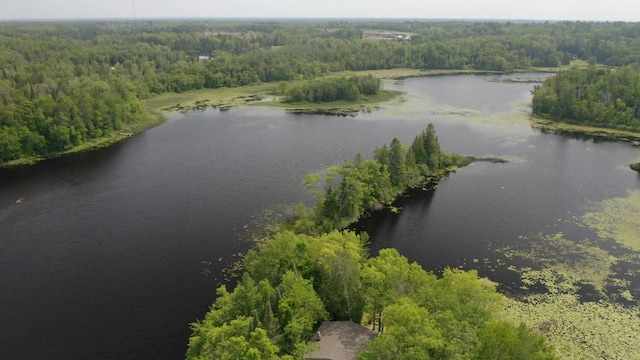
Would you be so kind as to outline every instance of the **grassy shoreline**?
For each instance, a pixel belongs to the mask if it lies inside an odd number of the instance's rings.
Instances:
[[[0,168],[8,168],[35,164],[41,161],[56,158],[86,151],[90,151],[110,146],[158,125],[162,124],[167,119],[166,115],[153,109],[147,108],[147,115],[144,121],[134,124],[129,124],[118,131],[107,136],[96,139],[91,139],[84,143],[66,150],[62,152],[53,154],[49,156],[33,157],[19,159],[0,164]]]
[[[250,105],[273,106],[288,109],[301,109],[305,110],[314,109],[352,109],[364,107],[376,106],[375,102],[385,102],[400,94],[392,96],[388,93],[375,97],[363,96],[360,100],[353,102],[336,102],[316,104],[289,104],[277,103],[283,97],[277,93],[276,88],[279,83],[264,83],[262,84],[229,88],[207,89],[194,90],[181,93],[165,93],[147,100],[147,106],[156,111],[179,111],[184,112],[196,109],[203,109],[209,106],[225,110],[232,107]],[[426,70],[420,69],[398,68],[394,69],[355,71],[342,71],[329,74],[323,77],[344,77],[370,75],[376,76],[386,82],[416,77],[452,75],[479,74],[501,74],[506,72],[482,70],[458,70],[436,69]],[[559,69],[544,68],[521,69],[513,72],[555,72]],[[302,81],[292,81],[288,84],[296,84]]]
[[[610,141],[616,141],[627,142],[637,147],[640,147],[640,133],[631,131],[585,125],[574,124],[559,122],[532,115],[531,120],[532,127],[539,129],[545,133],[551,133],[566,136],[587,136]],[[640,173],[640,162],[629,164],[629,168]]]
[[[403,94],[404,92],[387,90],[382,90],[376,95],[362,95],[357,101],[338,101],[322,103],[284,103],[276,100],[260,103],[260,105],[276,107],[284,109],[288,112],[294,113],[313,114],[322,114],[344,116],[355,116],[361,112],[370,112],[379,108],[382,103],[389,101]]]
[[[122,133],[130,133],[137,134],[163,123],[171,112],[183,112],[211,107],[225,110],[234,107],[254,105],[277,107],[293,113],[326,114],[341,116],[355,116],[361,112],[368,112],[378,109],[382,103],[389,101],[400,96],[402,92],[386,90],[375,96],[364,96],[356,102],[337,102],[314,104],[286,104],[279,102],[281,95],[275,95],[277,83],[264,83],[262,84],[230,88],[206,89],[194,90],[181,93],[164,93],[146,100],[144,104],[148,114],[146,121],[130,125],[116,133],[97,139],[93,139],[63,152],[44,157],[33,157],[20,159],[0,164],[0,168],[6,168],[34,164],[40,161],[80,152],[93,150],[105,147],[124,140],[130,137]],[[396,81],[408,78],[430,76],[477,74],[500,74],[505,72],[480,70],[457,70],[435,69],[428,70],[403,68],[392,69],[359,71],[345,71],[328,74],[324,77],[344,77],[370,74],[380,78],[386,82]],[[554,72],[559,69],[539,68],[517,70],[513,72]],[[298,81],[292,81],[292,85]]]
[[[555,121],[533,115],[531,117],[531,123],[533,127],[541,130],[546,133],[550,133],[564,135],[585,136],[589,136],[606,140],[619,141],[628,142],[636,146],[640,146],[640,133],[631,131],[586,125],[573,124]]]
[[[349,109],[360,108],[360,105],[369,106],[375,106],[374,103],[387,101],[398,95],[390,96],[389,91],[378,97],[363,97],[359,100],[354,102],[336,102],[320,104],[286,104],[277,102],[283,97],[276,92],[277,83],[264,83],[262,84],[229,88],[207,89],[194,90],[181,93],[165,93],[147,100],[147,107],[157,112],[170,111],[179,111],[184,112],[196,109],[203,109],[210,106],[215,108],[226,109],[233,107],[249,105],[258,105],[273,106],[288,109]],[[367,75],[371,74],[385,81],[399,80],[412,77],[460,74],[470,74],[489,73],[485,71],[457,70],[425,70],[401,68],[397,69],[361,71],[345,71],[328,74],[324,77],[343,77]],[[302,81],[292,81],[288,83],[294,85]]]

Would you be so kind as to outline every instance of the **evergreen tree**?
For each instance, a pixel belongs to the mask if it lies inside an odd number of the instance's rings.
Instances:
[[[436,137],[435,127],[430,123],[427,128],[425,136],[424,144],[427,155],[427,161],[428,169],[433,172],[439,169],[440,165],[439,160],[441,151],[437,136]]]
[[[400,188],[405,186],[405,182],[406,178],[405,175],[406,171],[405,158],[406,157],[404,148],[400,142],[397,138],[393,138],[389,148],[389,169],[391,184],[395,189]]]
[[[382,148],[379,147],[374,149],[374,157],[377,162],[384,166],[389,166],[389,149],[386,144],[381,147]]]
[[[415,160],[417,164],[427,164],[427,152],[425,146],[425,131],[415,137],[413,142],[411,146],[411,151],[413,152]]]

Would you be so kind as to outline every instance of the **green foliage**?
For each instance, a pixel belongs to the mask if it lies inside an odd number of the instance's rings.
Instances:
[[[393,303],[402,297],[409,297],[417,300],[429,297],[436,282],[436,277],[432,274],[427,274],[416,262],[409,264],[406,258],[400,255],[396,249],[382,249],[377,257],[369,259],[361,271],[362,281],[365,291],[368,306],[367,310],[372,314],[379,312],[387,306]],[[421,293],[425,291],[429,293]]]
[[[426,131],[424,135],[424,145],[427,155],[427,165],[430,171],[433,172],[440,168],[440,164],[439,161],[441,152],[440,148],[433,124],[429,124]]]
[[[334,232],[321,236],[316,244],[320,246],[318,258],[319,275],[315,280],[316,288],[332,318],[338,320],[351,320],[359,323],[362,317],[364,306],[364,299],[361,281],[360,270],[367,257],[364,239],[351,232]]]
[[[634,163],[630,165],[630,168],[635,171],[640,172],[640,162],[636,163]]]
[[[256,284],[252,278],[245,276],[233,293],[228,293],[224,287],[218,288],[218,298],[203,321],[192,324],[193,333],[190,339],[187,359],[231,358],[242,358],[271,359],[280,350],[269,338],[279,339],[279,331],[271,309],[271,301],[276,299],[274,290],[266,281]]]
[[[367,345],[367,350],[358,356],[359,360],[380,359],[432,359],[444,345],[444,341],[442,335],[438,329],[435,319],[426,308],[420,306],[410,299],[402,298],[386,308],[382,319],[385,325],[385,332]]]
[[[446,269],[442,278],[435,289],[436,295],[432,298],[438,301],[432,301],[429,297],[424,300],[436,311],[440,313],[450,312],[457,319],[463,319],[473,327],[479,327],[488,322],[502,307],[502,296],[497,293],[493,285],[486,284],[478,281],[478,273],[474,270],[465,272],[457,270]]]
[[[290,86],[286,91],[284,102],[293,103],[300,103],[307,102],[311,103],[330,102],[343,100],[348,101],[355,101],[362,95],[377,95],[381,88],[381,80],[371,75],[355,76],[348,78],[344,77],[334,78],[327,78],[303,83]]]
[[[233,87],[258,83],[316,79],[330,72],[403,68],[424,69],[469,69],[507,71],[535,66],[553,67],[568,63],[573,54],[592,63],[619,66],[640,62],[640,30],[636,24],[568,22],[549,23],[433,22],[311,22],[165,21],[127,23],[103,21],[99,22],[78,22],[10,23],[0,24],[0,163],[32,157],[46,157],[93,140],[112,135],[147,118],[140,101],[158,94],[208,88]],[[605,90],[601,87],[585,93],[565,85],[540,90],[534,105],[535,112],[555,117],[583,119],[608,125],[638,129],[638,105],[635,101],[636,71],[631,68],[608,72]],[[298,86],[276,85],[277,92],[290,94],[291,101],[325,101],[333,99],[354,99],[360,94],[373,94],[380,88],[378,79],[369,76],[315,82]],[[362,34],[371,28],[414,33],[410,41],[373,41]],[[198,55],[209,55],[209,60],[199,61]],[[434,156],[430,161],[432,169],[437,168]],[[584,104],[584,95],[595,96]],[[417,164],[423,162],[419,154],[415,154]]]
[[[353,161],[345,161],[341,167],[331,167],[323,174],[310,174],[305,178],[304,185],[315,197],[318,205],[311,211],[300,206],[296,211],[298,215],[289,228],[311,234],[315,234],[345,227],[354,222],[369,211],[381,208],[407,189],[421,184],[427,177],[444,173],[448,167],[467,165],[472,159],[456,154],[449,154],[441,152],[434,126],[430,123],[426,130],[416,137],[410,147],[401,144],[397,137],[393,139],[389,146],[385,145],[374,149],[373,160],[365,160],[359,153]]]
[[[464,272],[447,268],[440,279],[426,272],[417,263],[410,263],[394,249],[383,249],[377,257],[369,259],[361,272],[367,301],[367,310],[372,314],[378,314],[372,320],[383,334],[368,344],[366,351],[358,355],[358,359],[487,359],[502,358],[509,359],[555,359],[554,351],[541,336],[524,327],[501,321],[503,297],[497,293],[493,284],[479,281],[476,271]]]
[[[478,360],[482,359],[543,360],[553,360],[558,358],[554,353],[553,348],[548,344],[543,336],[532,331],[523,324],[516,327],[512,323],[501,321],[496,322],[489,322],[481,337],[482,345],[475,357]]]
[[[285,350],[293,351],[297,344],[306,342],[309,335],[313,333],[314,326],[328,317],[324,305],[314,290],[310,281],[303,278],[291,271],[288,271],[283,275],[279,290],[281,297],[278,302],[278,311],[284,338],[283,346]]]
[[[333,318],[359,320],[362,315],[363,303],[359,271],[366,258],[363,238],[350,232],[339,232],[335,231],[315,237],[304,235],[297,235],[288,231],[284,231],[277,234],[270,240],[249,251],[245,258],[245,269],[254,279],[268,281],[275,287],[284,274],[288,271],[294,271],[306,279],[312,280],[318,293],[330,314]]]
[[[246,254],[244,265],[245,269],[250,276],[259,280],[266,280],[275,287],[279,281],[282,275],[287,271],[294,270],[306,278],[312,278],[318,275],[315,260],[317,256],[317,248],[310,237],[303,235],[297,235],[288,231],[284,231],[276,234],[273,238],[251,250]]]
[[[394,189],[399,189],[405,186],[406,179],[405,173],[406,171],[406,149],[402,145],[397,138],[394,138],[391,143],[389,149],[389,171],[391,184]]]
[[[315,220],[317,229],[312,231],[328,231],[335,228],[341,228],[358,219],[363,213],[379,204],[388,201],[392,198],[393,190],[390,184],[390,176],[387,167],[373,160],[359,160],[355,162],[345,161],[342,167],[331,167],[324,176],[325,185],[320,187],[321,176],[317,175],[306,176],[305,184],[316,197],[319,205],[315,209]],[[299,221],[295,220],[295,226],[302,227],[297,225]],[[342,180],[336,185],[336,180]]]
[[[585,70],[572,70],[559,72],[556,76],[549,78],[540,86],[536,86],[533,92],[533,113],[559,121],[640,131],[640,64],[633,64],[615,69],[610,69],[599,67],[591,67]]]
[[[203,321],[192,324],[192,332],[187,353],[187,359],[233,359],[237,358],[274,359],[277,354],[294,354],[299,350],[304,351],[308,337],[313,333],[313,327],[327,317],[323,302],[316,293],[310,280],[305,279],[291,270],[287,270],[282,273],[276,286],[271,286],[267,280],[256,281],[246,274],[231,294],[222,286],[218,291],[218,297]]]
[[[517,327],[501,320],[503,297],[496,292],[494,284],[479,280],[476,271],[465,272],[447,269],[440,279],[416,263],[410,263],[394,249],[382,249],[378,257],[368,258],[364,238],[348,231],[335,231],[319,236],[298,235],[285,231],[275,235],[273,239],[259,244],[245,259],[246,272],[231,294],[224,286],[218,289],[218,296],[204,320],[194,323],[186,359],[224,359],[247,358],[255,359],[300,358],[309,351],[308,342],[316,326],[324,319],[350,319],[358,323],[364,311],[381,333],[358,358],[367,359],[483,359],[501,355],[505,358],[554,359],[553,350],[542,337],[522,326]]]
[[[219,359],[243,359],[266,360],[274,359],[278,351],[278,347],[273,344],[269,339],[265,330],[258,328],[252,330],[252,318],[240,317],[220,326],[207,328],[197,324],[193,326],[194,334],[190,339],[188,352],[186,358],[192,360]]]

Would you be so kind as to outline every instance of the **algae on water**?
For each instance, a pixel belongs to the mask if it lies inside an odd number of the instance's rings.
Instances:
[[[508,268],[519,273],[522,286],[527,293],[518,299],[507,299],[505,316],[516,321],[521,321],[546,335],[562,359],[640,359],[640,290],[637,285],[640,281],[640,190],[629,191],[629,196],[606,200],[589,207],[583,215],[572,219],[575,223],[589,228],[597,235],[597,239],[569,239],[562,233],[522,236],[517,244],[497,249],[507,260]],[[620,245],[611,247],[611,240]]]
[[[638,307],[627,307],[606,301],[590,302],[581,302],[576,295],[568,294],[543,294],[529,296],[523,301],[511,299],[506,300],[505,317],[511,320],[522,321],[527,325],[544,333],[556,349],[557,354],[563,359],[640,359],[640,312]]]
[[[611,239],[632,250],[640,251],[640,190],[629,191],[629,196],[625,198],[615,198],[603,201],[596,206],[594,210],[586,213],[579,219],[581,223],[595,230],[601,238],[606,238]]]
[[[518,268],[512,265],[511,269],[520,273],[523,285],[527,288],[539,285],[543,286],[551,293],[575,293],[580,290],[581,286],[590,285],[597,291],[603,295],[612,275],[611,267],[618,260],[606,251],[595,246],[589,240],[573,241],[565,238],[563,233],[548,235],[539,234],[533,237],[521,237],[522,242],[526,243],[524,248],[505,247],[495,250],[511,260],[518,260],[518,262],[531,264],[530,266]]]

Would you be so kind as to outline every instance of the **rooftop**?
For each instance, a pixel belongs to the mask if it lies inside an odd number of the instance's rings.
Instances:
[[[365,349],[365,343],[373,339],[377,334],[373,331],[351,321],[324,321],[318,330],[320,349],[311,353],[305,357],[305,360],[354,360],[357,352]]]

